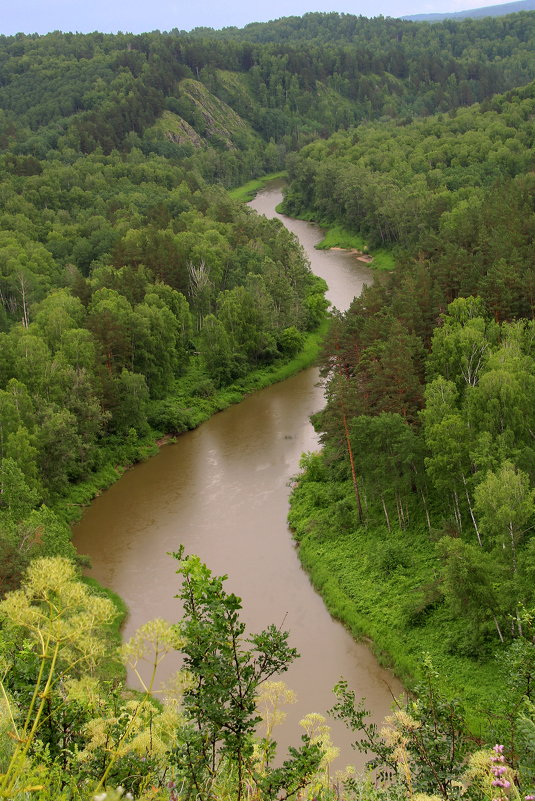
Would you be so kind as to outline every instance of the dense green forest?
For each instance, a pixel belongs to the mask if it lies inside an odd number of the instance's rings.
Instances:
[[[272,163],[311,135],[324,134],[356,122],[384,116],[408,116],[447,110],[475,102],[533,80],[535,69],[535,24],[531,13],[429,26],[399,20],[316,13],[266,24],[248,26],[243,31],[198,29],[190,34],[156,32],[142,35],[70,34],[0,37],[0,144],[12,143],[16,152],[43,158],[52,149],[92,152],[95,148],[128,150],[133,146],[177,160],[194,155],[196,145],[207,140],[217,151],[192,161],[209,180],[238,183],[259,173],[263,158]],[[217,107],[224,112],[226,131],[218,127]],[[264,150],[265,143],[272,139],[274,147]]]
[[[0,799],[79,799],[300,799],[532,798],[535,771],[533,710],[534,504],[534,201],[535,14],[427,24],[317,13],[236,30],[131,34],[64,34],[0,37],[0,597]],[[185,618],[177,627],[154,622],[124,649],[123,660],[135,671],[141,658],[182,650],[186,667],[179,691],[159,705],[145,680],[141,694],[126,690],[114,661],[117,608],[79,579],[81,560],[72,547],[68,523],[76,508],[154,447],[155,438],[188,430],[253,387],[274,379],[276,367],[297,357],[325,318],[324,282],[312,275],[299,247],[280,222],[263,219],[229,197],[226,189],[286,166],[289,176],[286,211],[341,228],[393,253],[398,266],[355,299],[346,315],[334,314],[322,359],[328,404],[315,420],[325,448],[307,457],[293,497],[291,517],[302,557],[334,612],[357,634],[369,634],[418,693],[398,708],[379,733],[342,682],[333,712],[346,721],[386,782],[329,775],[332,748],[325,727],[311,719],[304,723],[305,741],[278,764],[270,724],[286,691],[270,679],[297,658],[284,633],[272,627],[244,641],[238,599],[194,557],[179,558]],[[268,726],[263,740],[254,735],[261,717]],[[463,693],[468,718],[451,691]]]
[[[497,702],[492,716],[487,705],[510,680],[511,659],[525,646],[533,659],[535,468],[533,444],[533,241],[535,230],[533,191],[535,85],[530,85],[469,108],[403,125],[370,123],[310,145],[289,160],[291,181],[285,202],[288,211],[339,224],[364,236],[372,244],[387,244],[395,249],[399,267],[356,298],[347,313],[335,317],[322,357],[328,406],[315,419],[324,447],[322,454],[307,457],[292,500],[291,521],[301,545],[301,554],[334,611],[357,633],[366,633],[393,658],[399,672],[413,677],[418,672],[423,648],[451,687],[469,701],[477,726],[499,731],[507,716],[514,716],[511,700]],[[529,678],[523,690],[529,700],[533,691]]]
[[[121,460],[128,463],[149,431],[178,433],[194,426],[200,409],[218,389],[258,368],[295,355],[303,344],[306,332],[318,326],[324,312],[323,283],[312,276],[298,248],[281,225],[256,216],[219,189],[206,187],[201,178],[156,156],[148,158],[135,150],[127,156],[92,154],[67,165],[50,158],[31,176],[16,175],[19,156],[5,155],[4,210],[0,240],[2,313],[1,354],[1,466],[4,581],[16,584],[21,566],[36,548],[36,534],[53,505],[76,483]],[[46,535],[36,550],[48,547]]]

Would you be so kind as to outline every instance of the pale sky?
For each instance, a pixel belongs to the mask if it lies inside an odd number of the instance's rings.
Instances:
[[[43,34],[54,30],[86,32],[97,31],[114,33],[120,31],[138,33],[159,29],[163,31],[172,29],[187,30],[201,26],[216,28],[231,26],[242,27],[250,22],[270,20],[315,11],[335,11],[372,17],[379,15],[395,17],[409,14],[456,11],[503,3],[505,0],[258,0],[254,2],[248,0],[173,0],[64,0],[0,0],[0,34],[11,35],[18,32]]]

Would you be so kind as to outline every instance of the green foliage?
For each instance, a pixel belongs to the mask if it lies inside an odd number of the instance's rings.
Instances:
[[[458,270],[467,272],[464,294],[474,293],[474,279],[483,280],[484,296],[495,307],[499,320],[515,311],[515,296],[520,289],[516,275],[519,265],[515,255],[514,266],[509,264],[509,239],[504,239],[505,227],[514,223],[515,211],[504,214],[491,237],[495,249],[483,246],[483,253],[475,255],[469,241],[481,237],[482,245],[488,232],[480,229],[481,202],[497,207],[502,204],[493,188],[497,183],[506,185],[515,177],[529,173],[531,146],[527,138],[534,91],[531,84],[487,104],[457,111],[449,116],[439,115],[401,125],[394,121],[360,125],[356,130],[336,133],[331,140],[314,142],[289,159],[289,184],[284,206],[286,213],[318,220],[339,232],[350,231],[374,248],[389,248],[398,243],[416,253],[424,251],[434,256],[437,251],[450,249],[448,256],[451,262],[453,242],[463,251],[463,257],[484,263],[488,270],[486,278],[480,265],[476,275],[455,259],[455,269],[450,269],[450,279]],[[517,155],[510,164],[498,156],[504,148]],[[515,247],[520,239],[514,236]]]
[[[331,226],[325,233],[324,237],[315,247],[319,249],[341,248],[346,249],[354,249],[367,254],[367,245],[360,236],[349,231],[340,226]]]
[[[333,226],[337,246],[370,243],[376,267],[399,265],[395,273],[369,288],[331,328],[322,367],[328,390],[328,408],[316,418],[326,455],[306,459],[307,474],[298,481],[291,513],[304,560],[333,610],[356,634],[367,633],[392,657],[401,675],[416,676],[423,647],[464,692],[473,711],[480,699],[497,691],[493,649],[505,650],[524,693],[530,660],[521,647],[534,596],[533,481],[535,475],[533,323],[512,321],[533,318],[533,76],[533,21],[530,15],[432,26],[335,14],[311,14],[236,31],[153,34],[17,36],[0,41],[0,504],[2,593],[15,588],[32,557],[73,556],[67,529],[49,509],[51,503],[66,516],[152,449],[154,436],[189,429],[243,395],[310,364],[318,349],[317,326],[325,324],[325,284],[311,275],[299,249],[278,222],[257,217],[212,184],[235,186],[255,175],[281,169],[288,154],[289,188],[285,210]],[[32,737],[3,743],[4,791],[10,793],[26,770],[25,788],[46,780],[50,797],[78,797],[78,784],[63,768],[98,787],[130,777],[136,794],[162,778],[160,757],[169,752],[169,730],[148,701],[84,690],[85,698],[64,700],[44,658],[22,642],[16,684],[39,722]],[[242,792],[240,772],[250,757],[251,700],[236,713],[237,730],[212,698],[204,721],[221,756],[220,794]],[[258,792],[267,797],[297,788],[316,758],[306,747],[280,768],[257,777]],[[426,730],[425,752],[411,752],[421,790],[437,792],[425,770],[445,756],[434,752],[424,723],[438,719],[428,705],[421,727],[396,729],[405,738]],[[529,710],[515,694],[504,715],[509,727],[522,714],[522,765],[531,776]],[[139,742],[152,724],[161,748],[160,756]],[[227,599],[220,593],[217,631],[222,635]],[[146,637],[157,643],[169,634],[156,626]],[[236,666],[249,677],[251,666],[246,657]],[[206,761],[199,765],[199,782],[209,775]],[[91,738],[83,726],[98,719]],[[62,745],[55,722],[69,735]],[[71,756],[83,752],[83,769]],[[228,658],[228,640],[218,644]],[[197,733],[190,743],[203,750]]]
[[[89,801],[99,797],[153,799],[205,798],[238,799],[253,791],[258,801],[293,796],[316,778],[324,750],[306,734],[302,747],[290,749],[290,757],[275,769],[270,765],[277,747],[271,736],[258,742],[254,728],[262,719],[258,712],[258,688],[274,673],[284,671],[297,654],[287,643],[288,634],[272,627],[245,640],[243,624],[239,620],[240,599],[224,591],[222,579],[213,577],[196,556],[181,561],[184,618],[177,627],[158,619],[145,624],[121,650],[123,659],[142,684],[142,694],[127,690],[119,673],[110,674],[109,663],[114,657],[113,627],[117,625],[118,611],[112,602],[77,578],[73,565],[63,558],[34,560],[20,588],[0,602],[1,723],[0,728],[0,797],[20,801],[30,792],[39,792],[40,801]],[[177,649],[184,651],[184,666],[176,686],[182,686],[179,696],[168,689],[163,704],[154,701],[156,670],[164,657]],[[146,660],[152,665],[148,679],[140,665]]]
[[[297,656],[297,651],[287,645],[288,634],[271,626],[259,634],[244,638],[245,625],[239,619],[240,599],[223,591],[223,578],[214,577],[197,557],[188,557],[182,561],[178,571],[183,577],[182,590],[179,596],[184,607],[184,618],[178,629],[183,638],[184,668],[189,678],[183,697],[183,708],[187,724],[172,758],[181,778],[185,798],[207,799],[212,797],[212,787],[224,764],[236,783],[231,795],[238,800],[246,796],[248,784],[255,775],[253,733],[261,719],[256,711],[256,697],[259,686],[273,675],[284,672]],[[321,757],[320,748],[306,744],[301,752],[294,751],[293,759],[273,774],[266,763],[262,782],[267,798],[289,783],[285,790],[292,793],[306,781],[306,777],[315,771]]]
[[[62,725],[67,725],[61,697],[62,682],[78,678],[84,670],[94,668],[96,662],[104,653],[104,644],[99,635],[99,629],[114,616],[113,605],[105,598],[89,597],[89,590],[76,579],[73,567],[66,559],[35,560],[28,569],[26,582],[22,589],[7,595],[0,605],[2,620],[7,627],[8,642],[13,636],[15,643],[18,631],[23,632],[25,653],[15,661],[12,657],[8,666],[8,684],[3,693],[17,694],[20,704],[20,723],[11,715],[11,733],[13,746],[0,781],[0,792],[3,797],[9,798],[19,794],[27,783],[29,753],[37,737],[47,740],[52,752],[60,746],[57,737]],[[25,662],[30,674],[25,676],[18,671]],[[9,652],[4,641],[3,656],[4,661]]]
[[[288,160],[290,180],[284,210],[355,232],[371,245],[396,246],[397,271],[364,291],[332,325],[320,367],[326,383],[327,407],[314,418],[324,446],[321,470],[312,462],[295,487],[290,520],[300,544],[300,555],[331,608],[354,632],[367,634],[404,675],[418,676],[417,650],[429,650],[467,700],[472,713],[490,703],[497,679],[492,655],[522,636],[523,610],[533,606],[533,483],[535,475],[532,441],[533,350],[532,345],[532,281],[533,181],[530,171],[532,140],[526,137],[535,98],[532,84],[480,105],[429,118],[368,123],[308,145]],[[492,688],[487,696],[479,685],[479,672]],[[353,510],[361,494],[361,526]]]
[[[247,182],[246,184],[235,188],[229,191],[229,195],[235,200],[246,203],[256,196],[256,195],[265,185],[273,180],[285,178],[287,173],[283,172],[273,172],[266,175]]]
[[[41,169],[7,171],[2,202],[7,207],[0,223],[4,240],[0,285],[5,332],[0,350],[0,446],[1,476],[0,511],[18,524],[42,501],[75,515],[70,503],[88,502],[92,493],[114,480],[124,466],[146,456],[149,438],[185,431],[239,397],[236,390],[223,391],[234,379],[296,356],[301,335],[323,320],[323,286],[312,276],[300,250],[278,222],[261,219],[216,188],[208,188],[194,167],[158,156],[145,156],[136,147],[123,154],[86,153],[69,147],[63,156],[57,150],[37,160]],[[213,403],[205,403],[200,387],[223,390]],[[6,549],[17,562],[15,534]],[[215,340],[208,342],[209,322],[215,320]],[[217,355],[228,339],[228,359]],[[189,386],[192,373],[197,384],[190,397]],[[262,380],[267,384],[275,380],[275,372]],[[297,331],[291,343],[287,331]],[[24,234],[17,230],[23,217]]]
[[[224,590],[224,578],[215,577],[197,557],[178,555],[184,619],[175,627],[159,619],[146,624],[121,648],[123,660],[141,683],[142,693],[127,691],[117,673],[111,679],[108,664],[113,655],[112,629],[118,622],[117,606],[79,580],[71,563],[60,558],[34,560],[19,591],[8,594],[0,604],[1,723],[0,728],[0,794],[7,799],[23,801],[30,791],[43,801],[88,801],[103,797],[161,801],[215,798],[227,801],[248,797],[261,801],[313,797],[331,801],[339,797],[340,784],[332,785],[328,773],[328,751],[333,751],[322,716],[310,714],[301,723],[306,732],[301,748],[289,748],[289,757],[273,768],[276,746],[271,733],[280,700],[291,695],[281,682],[268,682],[270,676],[284,671],[297,654],[288,644],[288,634],[272,626],[257,635],[245,636],[240,599]],[[398,701],[380,732],[343,680],[334,688],[338,700],[332,714],[345,720],[357,738],[355,748],[370,755],[377,779],[373,793],[366,778],[345,776],[344,799],[376,798],[391,801],[417,797],[453,799],[461,795],[477,801],[481,786],[490,786],[492,762],[467,735],[462,707],[444,694],[439,677],[426,656],[417,696]],[[493,709],[502,742],[512,742],[506,752],[523,795],[531,789],[533,754],[531,745],[533,653],[530,616],[524,615],[526,638],[517,639],[503,661],[509,676]],[[179,679],[167,687],[162,704],[155,701],[157,669],[163,658],[179,649],[185,656]],[[255,730],[262,717],[260,710],[271,710],[264,739]],[[141,665],[149,661],[149,676]]]
[[[460,781],[465,771],[465,760],[469,750],[469,742],[466,736],[465,722],[462,708],[457,701],[450,701],[442,695],[438,687],[437,677],[427,657],[424,666],[424,682],[417,687],[417,698],[409,700],[403,707],[398,701],[393,714],[386,719],[387,725],[379,734],[377,726],[367,720],[369,713],[362,701],[356,706],[354,692],[349,690],[346,682],[342,681],[337,684],[334,690],[338,700],[332,711],[335,717],[343,719],[354,733],[362,736],[353,745],[361,752],[374,754],[367,767],[377,770],[380,780],[401,788],[404,796],[412,797],[416,792],[447,800],[459,796],[462,785]]]

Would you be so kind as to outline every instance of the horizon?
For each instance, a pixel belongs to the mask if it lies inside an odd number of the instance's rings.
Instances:
[[[0,35],[11,36],[18,33],[43,35],[54,31],[84,33],[97,32],[108,33],[126,32],[136,34],[158,30],[167,31],[174,29],[190,31],[201,26],[218,30],[228,27],[241,28],[255,22],[262,23],[282,18],[317,12],[361,15],[370,18],[381,16],[396,18],[419,14],[452,13],[503,4],[503,0],[492,0],[479,4],[473,0],[382,0],[379,4],[373,0],[362,0],[357,4],[348,0],[324,0],[320,8],[317,4],[307,5],[310,0],[273,0],[253,7],[242,0],[237,0],[224,6],[212,0],[198,6],[183,3],[179,0],[155,0],[149,8],[140,0],[132,0],[127,8],[101,0],[95,0],[90,8],[76,4],[71,0],[50,0],[44,8],[41,0],[23,0],[5,12],[0,25]]]

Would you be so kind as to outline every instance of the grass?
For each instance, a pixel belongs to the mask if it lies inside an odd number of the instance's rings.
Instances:
[[[273,180],[287,177],[286,176],[286,172],[282,171],[282,172],[271,173],[256,179],[252,180],[245,184],[229,191],[229,195],[234,199],[246,203],[253,199],[260,190],[268,183]]]
[[[336,247],[347,249],[353,249],[361,251],[364,253],[368,253],[368,247],[366,242],[360,235],[349,231],[341,226],[334,225],[328,228],[324,234],[324,238],[314,247],[321,250]]]
[[[74,523],[82,517],[84,507],[88,506],[94,498],[117,481],[132,464],[146,460],[159,451],[155,441],[162,434],[151,429],[133,443],[124,443],[108,444],[102,454],[103,465],[95,472],[90,474],[86,479],[70,486],[65,496],[57,499],[53,505],[53,509],[65,522]]]
[[[373,262],[369,265],[374,269],[384,271],[395,269],[396,264],[395,259],[391,251],[383,248],[373,250]]]
[[[305,474],[294,489],[291,498],[290,524],[299,543],[299,556],[315,587],[322,596],[330,613],[344,624],[355,639],[371,640],[371,645],[380,662],[392,668],[410,690],[421,680],[423,657],[428,653],[440,678],[441,688],[447,696],[461,698],[464,703],[470,729],[477,737],[486,731],[488,721],[488,710],[492,710],[502,691],[500,672],[491,646],[479,660],[472,657],[472,635],[466,623],[453,618],[440,592],[436,590],[437,556],[425,524],[414,521],[410,528],[388,531],[380,519],[371,514],[367,526],[357,526],[351,483],[308,479]]]
[[[392,270],[395,266],[395,260],[392,254],[389,250],[382,248],[370,251],[366,242],[361,235],[350,231],[338,225],[326,226],[324,234],[324,238],[316,245],[316,249],[324,250],[334,248],[340,248],[348,250],[356,250],[373,257],[369,265],[372,269],[383,270]]]
[[[229,385],[214,391],[205,397],[200,397],[196,394],[199,381],[203,380],[202,374],[194,366],[190,374],[182,384],[181,403],[187,407],[190,414],[190,428],[195,428],[214,414],[230,406],[240,402],[245,397],[254,392],[286,379],[314,364],[320,352],[323,341],[329,327],[329,319],[325,318],[317,329],[307,335],[303,347],[299,353],[290,360],[273,364],[253,371]]]

